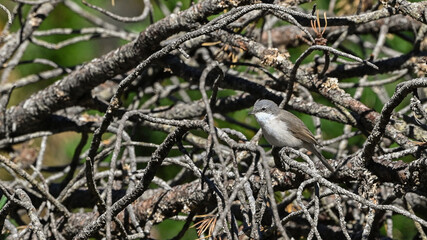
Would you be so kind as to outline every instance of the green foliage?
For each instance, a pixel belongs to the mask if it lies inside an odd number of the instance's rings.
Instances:
[[[417,233],[413,220],[411,220],[401,215],[394,215],[392,216],[393,226],[393,239],[400,240],[410,240],[414,239],[414,238]],[[380,231],[382,235],[386,236],[386,227],[388,226],[383,225]]]
[[[0,210],[3,209],[4,206],[7,202],[7,197],[4,195],[3,194],[0,200]]]
[[[152,231],[159,235],[154,238],[157,239],[170,239],[178,234],[179,232],[182,228],[185,222],[179,221],[170,220],[166,220],[159,224],[159,225],[155,226],[155,231]],[[192,240],[197,239],[196,229],[194,228],[189,228],[182,239],[187,240]]]

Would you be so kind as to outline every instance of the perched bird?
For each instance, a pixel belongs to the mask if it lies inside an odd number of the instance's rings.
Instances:
[[[311,132],[300,119],[291,113],[285,110],[280,108],[277,104],[270,100],[263,99],[257,101],[254,105],[253,109],[251,112],[255,117],[257,121],[261,126],[263,135],[270,144],[277,147],[282,147],[286,146],[296,148],[304,148],[315,154],[326,167],[333,173],[334,169],[317,149],[314,145],[319,145]]]

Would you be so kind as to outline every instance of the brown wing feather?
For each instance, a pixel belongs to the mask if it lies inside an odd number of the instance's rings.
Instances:
[[[289,126],[288,125],[288,130],[292,132],[294,136],[302,140],[307,143],[315,144],[316,145],[318,144],[312,133],[300,119],[291,113],[287,111],[283,110],[282,113],[284,113],[279,115],[279,118],[284,121],[286,119]]]

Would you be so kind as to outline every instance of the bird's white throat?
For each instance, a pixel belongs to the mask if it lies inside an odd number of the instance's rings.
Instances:
[[[255,114],[255,117],[257,121],[260,125],[266,125],[272,120],[276,118],[276,116],[272,114],[263,112],[259,112]]]

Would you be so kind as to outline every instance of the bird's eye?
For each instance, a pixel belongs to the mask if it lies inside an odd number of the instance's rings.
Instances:
[[[266,109],[266,107],[262,107],[262,110],[265,111]]]

